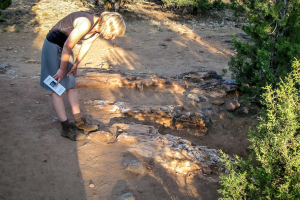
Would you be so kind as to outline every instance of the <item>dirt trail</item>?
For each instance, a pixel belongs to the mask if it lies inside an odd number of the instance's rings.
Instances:
[[[217,172],[205,174],[180,174],[168,169],[151,159],[130,151],[131,144],[126,142],[104,142],[92,136],[84,141],[74,142],[60,136],[60,124],[54,120],[56,116],[51,104],[51,93],[46,91],[39,86],[40,57],[44,39],[48,31],[57,21],[71,12],[79,10],[92,11],[102,11],[101,7],[83,7],[80,1],[36,0],[27,1],[13,0],[12,6],[2,12],[4,22],[0,22],[0,63],[6,65],[6,72],[0,71],[0,171],[0,199],[116,199],[122,194],[130,192],[138,199],[218,199],[217,190],[220,186]],[[225,20],[226,17],[198,16],[188,16],[184,18],[166,11],[155,3],[146,2],[129,5],[122,10],[127,26],[126,36],[110,41],[97,39],[79,67],[78,87],[82,112],[90,120],[100,125],[100,130],[110,132],[114,124],[141,124],[155,127],[161,135],[168,134],[181,137],[190,141],[195,145],[204,146],[214,149],[220,149],[230,154],[237,154],[243,157],[249,154],[247,136],[247,130],[255,124],[254,118],[228,118],[225,105],[219,107],[224,110],[213,121],[209,131],[201,136],[197,136],[186,129],[174,129],[147,118],[130,116],[111,111],[111,107],[100,109],[86,102],[97,100],[105,100],[111,103],[124,102],[132,106],[155,106],[182,105],[186,112],[198,111],[202,108],[212,106],[211,102],[193,104],[186,100],[186,96],[196,85],[186,80],[176,80],[171,78],[184,72],[213,70],[220,74],[224,68],[228,68],[227,64],[233,51],[229,41],[231,34],[242,33],[241,29],[235,28],[235,21]],[[130,86],[118,85],[125,77],[140,80],[158,80],[163,79],[182,82],[188,87],[181,91],[179,86],[156,89],[143,84]],[[129,160],[139,160],[146,170],[144,174],[135,174],[125,169],[124,163]],[[237,92],[223,97],[223,101],[241,100]],[[74,49],[75,56],[80,47],[79,43]],[[72,119],[69,107],[67,105],[68,117]],[[222,78],[229,79],[229,73]]]

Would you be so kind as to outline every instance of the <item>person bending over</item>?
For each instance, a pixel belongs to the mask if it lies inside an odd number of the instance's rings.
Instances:
[[[113,12],[104,12],[99,16],[89,13],[80,11],[72,13],[62,19],[51,29],[47,35],[42,48],[40,85],[47,90],[52,91],[52,97],[53,105],[62,126],[61,136],[66,137],[72,140],[84,140],[87,136],[86,132],[95,130],[99,127],[86,122],[85,118],[83,118],[80,109],[78,95],[75,78],[77,74],[77,67],[88,51],[93,42],[101,35],[106,39],[112,39],[125,35],[126,26],[123,18],[119,13]],[[75,123],[70,122],[66,115],[66,113],[63,98],[57,94],[43,82],[49,75],[57,80],[57,84],[59,83],[66,88],[67,97],[73,113]],[[72,49],[80,40],[82,41],[82,45],[75,61],[74,60]]]

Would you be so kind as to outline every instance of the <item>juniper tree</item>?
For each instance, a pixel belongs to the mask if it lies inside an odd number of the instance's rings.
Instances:
[[[12,0],[1,0],[0,3],[0,21],[2,19],[1,10],[3,10],[10,6],[12,2]]]
[[[299,99],[300,91],[299,87],[300,83],[300,64],[298,60],[293,63],[292,71],[284,80],[280,80],[275,90],[271,85],[264,87],[264,92],[262,96],[263,100],[264,108],[257,127],[257,131],[249,131],[249,140],[251,144],[250,148],[252,149],[257,162],[252,162],[252,156],[246,161],[236,157],[235,165],[224,153],[225,168],[228,170],[228,174],[222,176],[221,184],[222,188],[218,191],[224,196],[219,199],[249,199],[258,200],[273,199],[271,200],[279,199],[283,200],[288,199],[300,199],[300,97]]]
[[[243,26],[243,31],[250,36],[251,40],[248,42],[239,42],[233,35],[233,44],[236,51],[236,56],[232,57],[228,64],[231,72],[232,70],[232,78],[242,85],[242,91],[246,92],[251,96],[259,97],[264,86],[273,84],[275,86],[279,79],[285,76],[291,71],[291,63],[294,57],[298,57],[300,49],[300,1],[296,0],[231,0],[231,7],[237,16],[243,15],[246,16],[248,24]]]

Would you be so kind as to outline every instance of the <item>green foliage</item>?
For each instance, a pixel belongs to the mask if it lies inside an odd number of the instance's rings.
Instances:
[[[201,10],[201,12],[206,12],[212,9],[215,9],[220,10],[225,8],[228,6],[221,0],[162,0],[162,1],[165,5],[175,7],[175,8],[180,7],[193,8]]]
[[[0,3],[0,10],[2,10],[6,9],[7,8],[12,4],[12,0],[1,0]],[[1,12],[1,11],[0,12],[0,19],[2,19],[1,15],[2,17]]]
[[[12,1],[13,0],[1,0],[0,5],[0,10],[3,10],[7,8],[11,5]]]
[[[224,68],[223,67],[221,75],[224,76],[227,74],[228,70]]]
[[[243,30],[251,37],[251,42],[243,42],[237,41],[235,37],[232,35],[233,44],[236,51],[236,56],[231,58],[228,64],[229,68],[232,72],[232,78],[242,85],[242,91],[247,93],[251,96],[259,97],[262,91],[262,88],[268,85],[275,85],[279,80],[287,75],[291,71],[290,67],[293,59],[299,55],[300,47],[300,2],[297,0],[288,1],[284,0],[271,1],[265,0],[229,0],[232,2],[230,6],[235,12],[235,16],[246,16],[249,24],[248,26],[243,26]]]
[[[228,4],[226,4],[221,0],[216,0],[212,3],[212,7],[218,10],[220,10],[224,9],[228,7]]]
[[[224,196],[219,199],[249,199],[258,200],[273,199],[271,200],[279,199],[283,200],[288,199],[300,199],[300,96],[300,91],[299,87],[300,81],[300,75],[299,71],[300,62],[297,60],[293,62],[292,71],[284,80],[280,80],[275,90],[269,85],[263,88],[264,92],[262,96],[265,107],[259,120],[257,131],[253,131],[249,130],[249,140],[257,161],[251,163],[252,157],[251,155],[247,161],[237,158],[234,164],[223,152],[224,158],[225,166],[229,173],[221,177],[221,184],[222,188],[218,191]]]
[[[9,27],[4,27],[2,31],[5,32],[7,32],[8,28]]]

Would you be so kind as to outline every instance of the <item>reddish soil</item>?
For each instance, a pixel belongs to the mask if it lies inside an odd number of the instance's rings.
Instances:
[[[71,12],[78,10],[101,10],[101,8],[78,7],[80,1],[61,1],[53,0],[33,1],[13,0],[13,5],[2,12],[5,22],[0,22],[0,62],[9,65],[7,73],[0,73],[0,171],[0,199],[115,199],[127,192],[132,192],[137,199],[195,199],[212,200],[220,197],[217,191],[220,187],[218,173],[202,175],[177,174],[164,168],[148,159],[132,153],[128,150],[130,144],[116,142],[108,143],[97,141],[91,139],[75,142],[60,136],[61,124],[54,121],[56,115],[52,107],[51,94],[39,86],[40,59],[43,42],[48,31],[59,19]],[[130,5],[122,12],[127,24],[127,31],[124,37],[109,41],[100,39],[96,40],[79,68],[78,83],[89,80],[91,75],[110,79],[116,76],[149,76],[156,75],[170,79],[176,75],[190,71],[213,70],[220,74],[224,68],[228,68],[228,62],[233,51],[231,44],[223,41],[230,39],[231,34],[241,33],[242,30],[228,25],[229,29],[216,29],[207,25],[222,19],[212,16],[191,16],[181,17],[165,10],[155,3],[144,2]],[[183,105],[188,112],[210,105],[211,102],[194,105],[188,104],[185,97],[190,89],[182,93],[147,89],[139,90],[135,88],[119,87],[113,84],[97,83],[78,87],[82,112],[89,120],[100,124],[100,130],[108,130],[115,123],[128,123],[145,124],[155,126],[161,134],[171,134],[190,140],[196,145],[207,146],[214,149],[220,149],[231,155],[236,154],[243,157],[249,155],[248,129],[254,125],[256,118],[228,118],[226,109],[214,120],[212,126],[204,136],[198,137],[185,130],[176,130],[164,127],[160,124],[149,121],[144,121],[98,109],[84,103],[90,100],[107,100],[111,102],[124,102],[134,105]],[[122,162],[132,159],[139,159],[148,170],[144,175],[137,175],[125,170]],[[224,97],[225,102],[235,99],[240,100],[239,93]],[[68,118],[73,119],[65,96]],[[74,49],[75,57],[80,47],[79,43]],[[230,73],[222,77],[229,80]],[[205,22],[207,26],[199,26]],[[90,187],[90,183],[94,183],[94,187]]]

